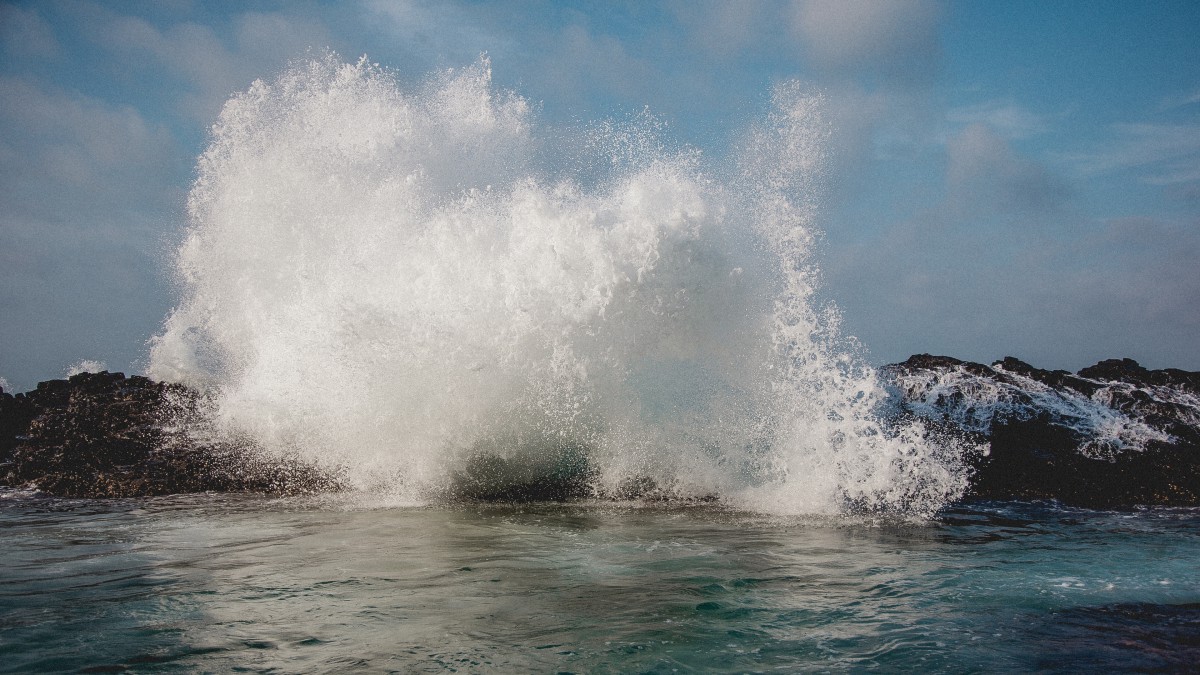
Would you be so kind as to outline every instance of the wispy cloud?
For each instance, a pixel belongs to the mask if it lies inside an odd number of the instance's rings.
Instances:
[[[213,27],[190,22],[181,22],[160,26],[136,16],[123,15],[103,8],[89,25],[88,36],[107,51],[109,58],[120,65],[128,77],[153,78],[165,74],[183,89],[175,96],[178,113],[204,125],[215,119],[222,105],[233,93],[243,90],[255,79],[279,71],[287,62],[311,49],[329,47],[330,37],[323,25],[309,18],[279,13],[249,12],[233,16],[232,30],[219,34]]]
[[[656,82],[661,82],[658,74],[642,59],[630,53],[622,42],[608,35],[596,34],[584,26],[574,24],[564,28],[554,43],[552,55],[539,78],[550,84],[557,94],[575,100],[581,100],[598,92],[623,101],[648,101]]]
[[[1018,155],[1008,142],[987,125],[975,122],[947,142],[947,203],[959,213],[978,212],[983,209],[999,212],[1020,212],[1044,216],[1053,215],[1056,209],[1061,207],[1070,193],[1067,184],[1036,161]]]
[[[700,54],[720,60],[733,59],[768,47],[778,49],[784,32],[776,30],[779,26],[786,25],[780,4],[763,2],[727,2],[719,0],[676,0],[669,4],[670,11],[684,28],[690,40],[701,50]]]
[[[5,349],[1,364],[13,383],[23,388],[50,375],[68,359],[99,355],[114,363],[127,364],[135,359],[169,305],[155,262],[173,211],[183,198],[179,183],[186,183],[188,161],[165,122],[149,118],[132,105],[106,101],[28,74],[2,74],[0,82],[0,262],[0,345],[20,345],[19,349]]]
[[[1193,90],[1167,97],[1162,100],[1159,107],[1160,111],[1167,111],[1174,110],[1200,104],[1200,88]]]
[[[885,3],[872,0],[797,0],[793,4],[793,29],[803,48],[818,65],[828,69],[881,72],[894,76],[925,79],[934,75],[930,67],[939,53],[938,31],[942,10],[939,3],[925,0],[893,0]]]
[[[515,51],[517,42],[494,25],[486,11],[473,12],[466,6],[459,3],[436,0],[367,0],[363,5],[369,21],[380,24],[384,31],[398,38],[401,50],[417,57],[429,67],[459,66],[471,63],[483,50],[495,57],[503,57]]]
[[[1102,145],[1090,151],[1065,155],[1064,159],[1075,164],[1084,173],[1099,174],[1127,170],[1138,170],[1142,181],[1149,184],[1167,186],[1200,181],[1200,124],[1169,124],[1133,123],[1114,125],[1111,129],[1111,138]]]
[[[49,23],[32,7],[25,8],[8,4],[0,4],[0,43],[6,56],[13,59],[54,59],[61,56],[62,49]]]
[[[57,213],[62,218],[86,205],[93,214],[99,208],[141,209],[148,202],[159,202],[164,196],[159,176],[174,172],[177,149],[167,127],[147,121],[137,110],[129,106],[112,105],[84,95],[48,86],[26,77],[0,76],[0,193],[5,196],[5,213]],[[47,199],[47,191],[52,189],[55,199]]]
[[[998,99],[961,107],[951,108],[946,113],[946,121],[956,126],[967,126],[975,124],[984,124],[1008,139],[1024,139],[1047,132],[1050,126],[1043,117],[1012,101]]]

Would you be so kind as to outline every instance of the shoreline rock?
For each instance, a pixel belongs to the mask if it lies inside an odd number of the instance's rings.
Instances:
[[[1139,505],[1200,506],[1200,373],[1171,369],[1149,371],[1130,359],[1107,360],[1074,373],[1042,370],[1009,356],[988,366],[947,357],[922,354],[880,369],[883,381],[892,391],[900,413],[914,416],[989,446],[989,453],[972,461],[973,474],[967,499],[1057,500],[1065,504],[1093,508],[1125,508]]]
[[[207,491],[291,494],[327,491],[339,487],[335,478],[299,463],[263,460],[249,449],[226,443],[198,443],[175,425],[175,420],[195,406],[199,395],[186,387],[118,373],[101,372],[76,374],[68,379],[40,382],[35,390],[14,396],[0,391],[0,486],[31,487],[52,496],[80,498],[136,497]]]
[[[881,383],[893,393],[886,414],[922,419],[936,434],[950,434],[990,448],[986,454],[967,458],[973,475],[966,499],[1057,500],[1066,504],[1094,508],[1125,508],[1138,505],[1200,506],[1200,373],[1175,369],[1149,370],[1129,359],[1105,360],[1076,373],[1042,370],[1010,356],[988,365],[923,353],[880,369]],[[134,497],[194,492],[253,492],[282,495],[344,490],[337,476],[300,462],[263,458],[253,448],[223,441],[204,442],[188,431],[186,419],[196,419],[202,396],[187,387],[102,371],[39,383],[34,391],[13,395],[0,390],[0,487],[34,487],[50,496],[87,498]],[[497,492],[492,485],[464,483],[464,498],[572,498],[587,492],[579,481],[586,472],[550,489],[538,483]]]

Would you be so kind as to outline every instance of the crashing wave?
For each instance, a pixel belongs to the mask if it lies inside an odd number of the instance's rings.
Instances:
[[[330,56],[301,64],[230,99],[215,126],[188,201],[189,229],[175,261],[182,297],[152,345],[150,376],[203,388],[209,401],[207,433],[252,441],[265,452],[300,458],[336,470],[355,486],[432,500],[464,492],[498,492],[561,474],[595,496],[661,495],[672,498],[708,498],[763,511],[835,513],[850,509],[926,516],[963,493],[967,481],[960,451],[929,440],[922,422],[888,423],[876,414],[887,395],[852,341],[839,337],[836,310],[813,304],[817,273],[811,259],[826,134],[821,101],[793,83],[776,88],[767,118],[744,133],[739,150],[715,162],[693,148],[671,149],[652,120],[594,124],[573,135],[543,130],[528,101],[492,85],[488,61],[435,75],[419,87],[405,88],[385,68]]]

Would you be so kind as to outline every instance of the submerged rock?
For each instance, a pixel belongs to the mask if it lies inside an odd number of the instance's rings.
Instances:
[[[590,480],[593,475],[587,462],[587,454],[580,449],[569,446],[547,448],[549,452],[534,462],[527,457],[506,458],[494,455],[478,454],[468,460],[463,469],[453,476],[451,494],[455,497],[470,500],[498,502],[565,501],[591,496]]]
[[[974,472],[969,497],[991,499],[1055,499],[1068,504],[1097,508],[1143,505],[1200,505],[1200,373],[1177,370],[1148,370],[1129,359],[1104,361],[1075,373],[1042,370],[1009,356],[988,366],[947,357],[923,354],[881,369],[885,384],[893,390],[900,414],[915,415],[940,428],[949,429],[990,446],[988,454],[972,459]]]
[[[249,448],[223,443],[198,443],[177,423],[195,408],[199,394],[182,386],[157,382],[144,377],[103,372],[78,374],[69,379],[41,382],[35,390],[14,396],[0,393],[0,485],[31,487],[48,494],[66,497],[131,497],[207,491],[243,491],[290,494],[336,488],[336,479],[301,463],[265,459]]]

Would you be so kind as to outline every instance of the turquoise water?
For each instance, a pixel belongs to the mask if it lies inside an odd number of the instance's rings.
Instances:
[[[291,499],[212,495],[115,502],[48,500],[9,493],[0,503],[4,547],[0,559],[0,671],[495,672],[735,672],[855,670],[1024,671],[1188,669],[1200,655],[1200,510],[1098,512],[1041,505],[993,503],[955,508],[929,524],[767,518],[710,506],[653,506],[609,503],[408,507],[355,498]]]

